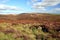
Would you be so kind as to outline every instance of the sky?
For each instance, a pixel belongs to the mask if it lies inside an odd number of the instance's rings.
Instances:
[[[41,13],[54,13],[52,14],[56,13],[54,14],[60,14],[60,0],[0,0],[0,14],[13,14],[26,13],[36,12]]]

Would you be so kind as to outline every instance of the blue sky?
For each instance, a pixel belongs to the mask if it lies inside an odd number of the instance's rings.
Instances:
[[[27,13],[30,12],[28,13],[33,12],[46,13],[56,13],[56,14],[60,13],[60,0],[0,0],[0,14],[16,14],[23,13]]]

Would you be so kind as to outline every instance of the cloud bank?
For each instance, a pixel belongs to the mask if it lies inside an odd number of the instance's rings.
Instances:
[[[3,14],[7,13],[5,14],[10,13],[15,13],[20,10],[22,10],[22,9],[15,6],[6,5],[4,4],[0,4],[0,14]]]
[[[60,8],[51,8],[51,10],[47,11],[47,9],[45,8],[54,7],[59,4],[60,4],[60,0],[31,0],[31,2],[30,2],[33,8],[37,10],[41,10],[42,12],[46,11],[44,12],[50,12],[48,11],[52,12],[57,11],[55,12],[60,11]]]
[[[12,0],[0,0],[0,14],[8,14],[15,13],[19,13],[17,12],[23,9],[19,7],[12,5],[14,6],[5,4],[11,1]],[[15,1],[16,1],[17,0],[15,0]]]
[[[19,8],[15,6],[11,6],[2,4],[0,4],[0,10],[19,10]]]

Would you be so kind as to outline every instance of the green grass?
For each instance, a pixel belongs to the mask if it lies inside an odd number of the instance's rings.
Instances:
[[[50,33],[46,33],[41,30],[43,29],[37,29],[31,25],[35,25],[33,24],[22,24],[12,25],[11,23],[7,23],[3,22],[5,23],[0,23],[0,40],[59,40],[60,38],[52,38],[54,37],[50,36],[49,37]],[[32,26],[32,29],[30,29],[30,26]],[[52,33],[53,33],[53,32],[52,31]],[[54,31],[54,33],[55,33],[55,32]]]

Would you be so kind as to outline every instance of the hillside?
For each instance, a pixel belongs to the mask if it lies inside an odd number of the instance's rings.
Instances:
[[[0,15],[0,37],[1,35],[0,40],[59,40],[60,38],[60,15],[54,14],[47,14],[43,13],[45,14],[39,13],[23,13],[21,14],[15,15],[9,14],[11,15]]]
[[[37,23],[45,21],[46,23],[46,21],[49,22],[60,22],[60,15],[48,14],[44,14],[40,13],[42,14],[38,13],[21,13],[23,14],[13,15],[0,15],[0,21],[3,20],[7,21],[5,20],[13,21],[20,21],[18,22],[23,21],[27,21],[29,23],[30,20],[33,24],[33,22],[37,22]]]

